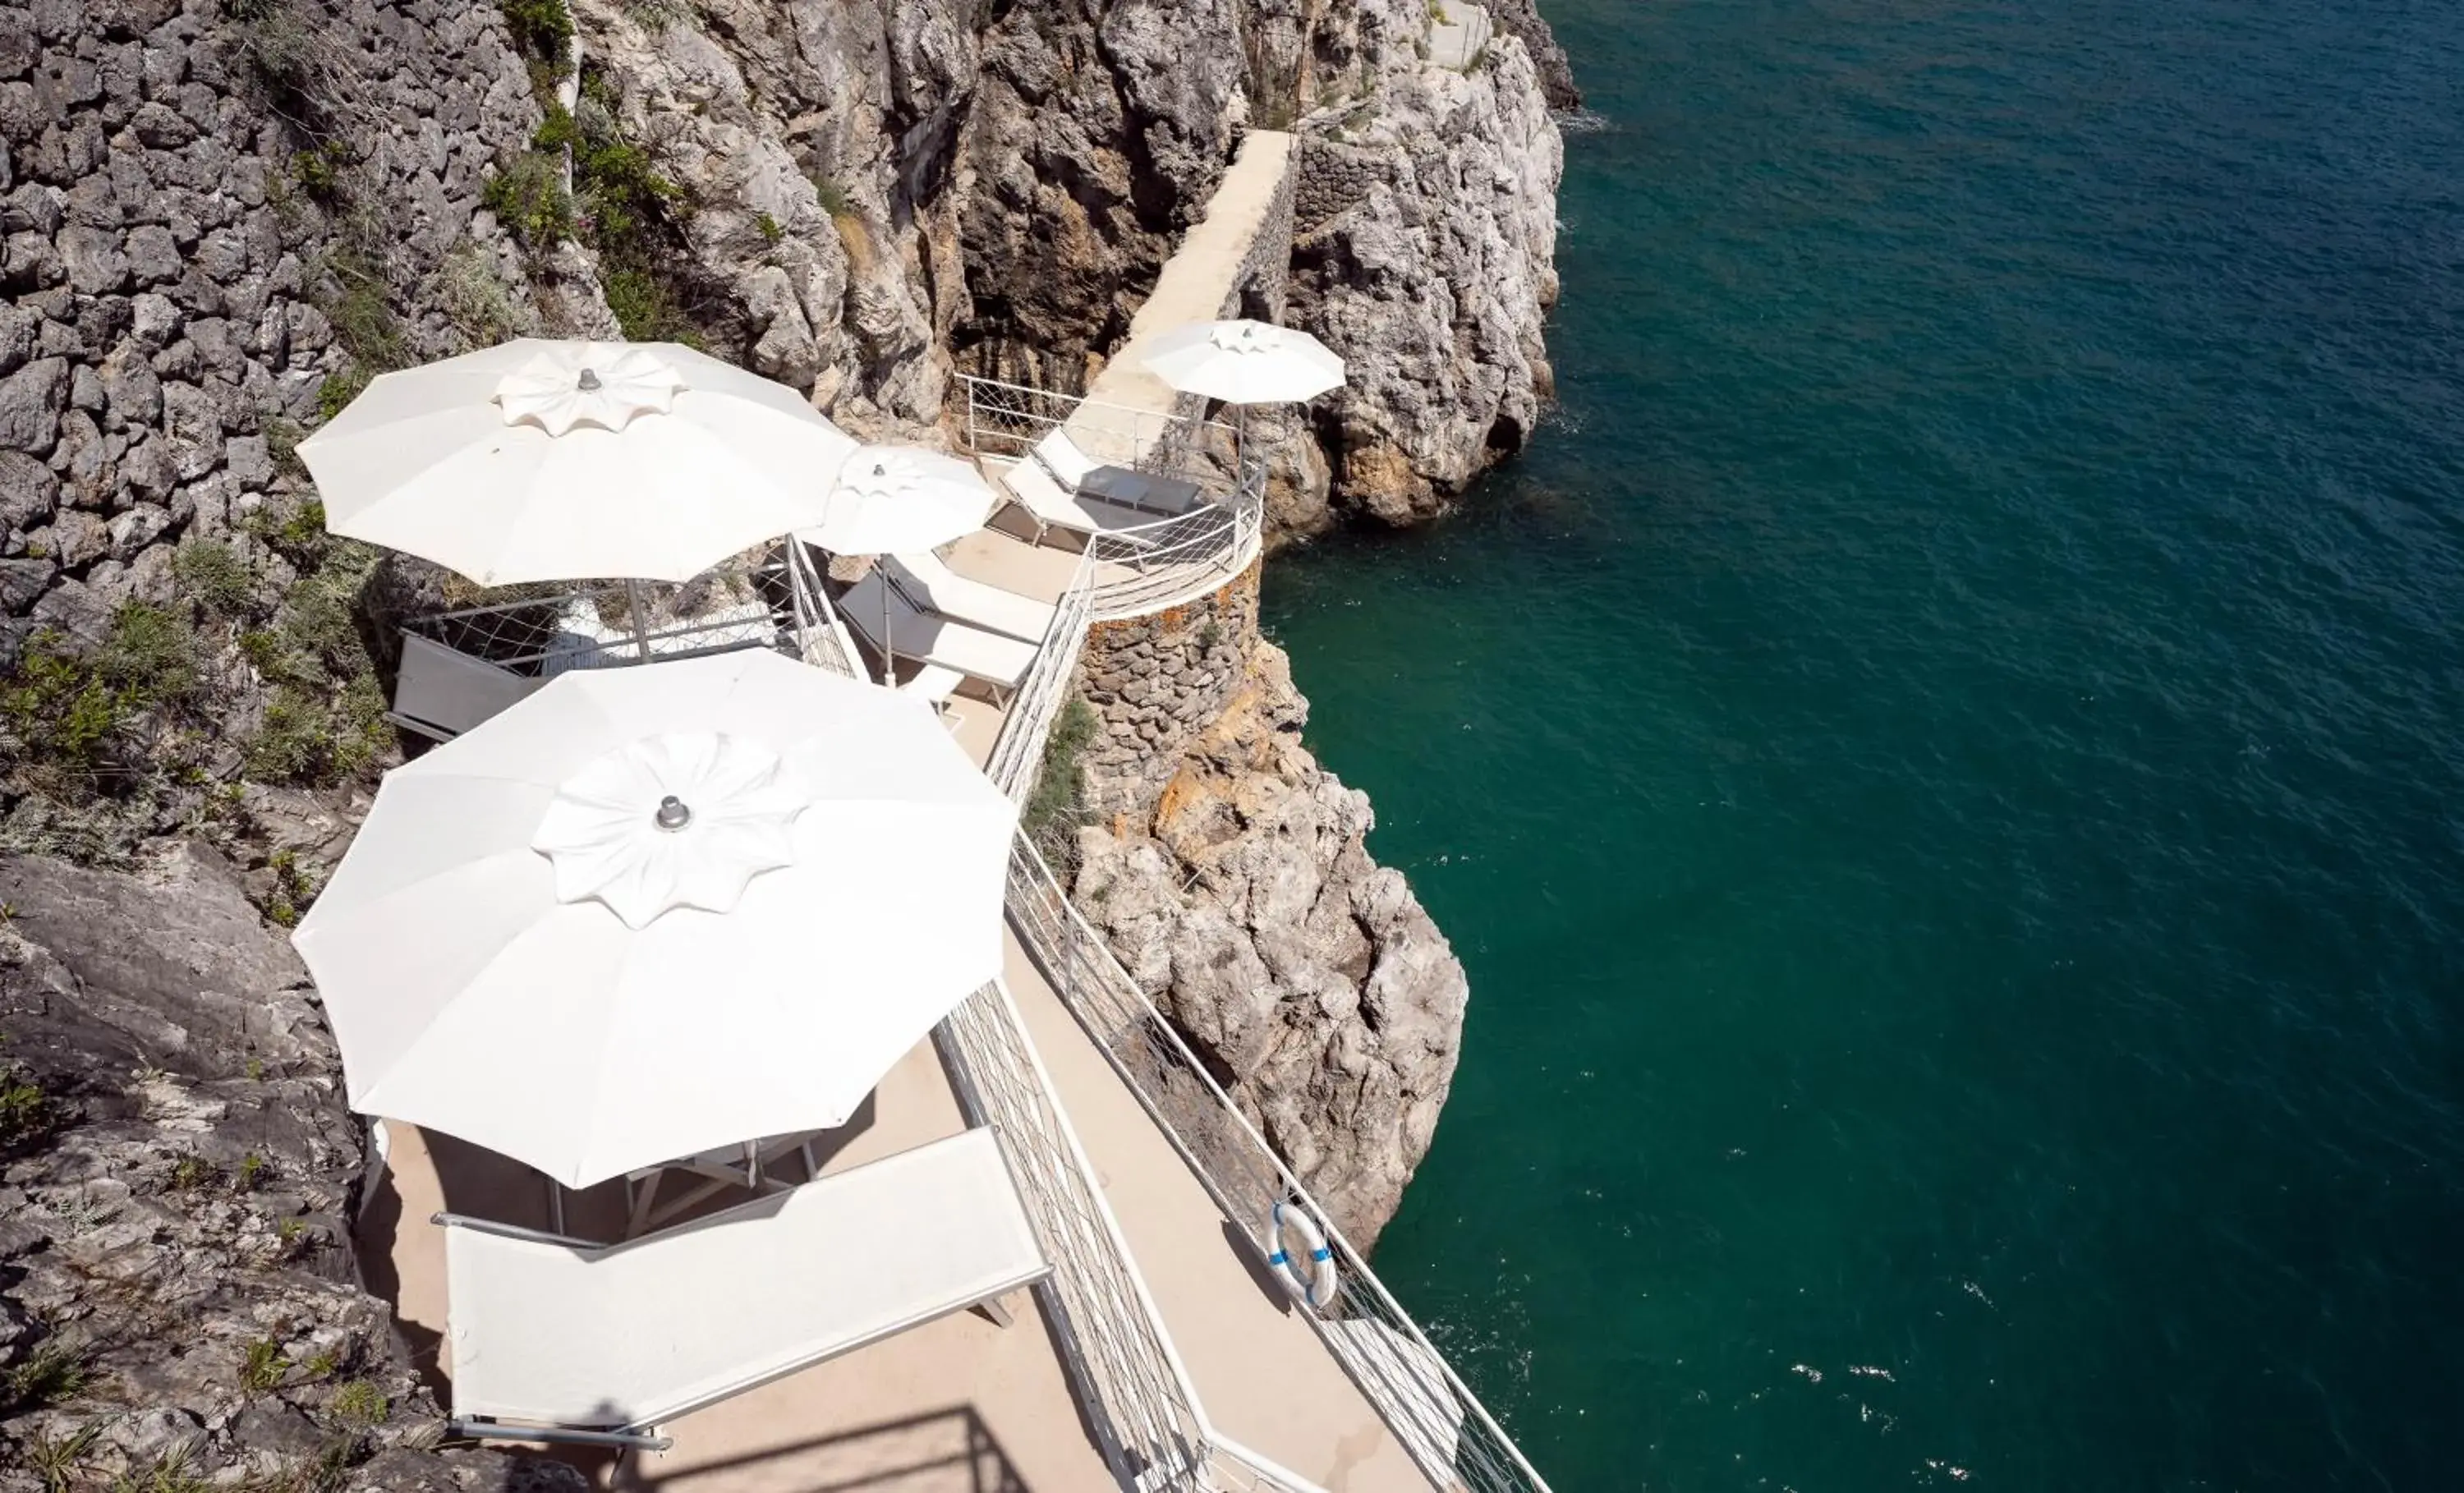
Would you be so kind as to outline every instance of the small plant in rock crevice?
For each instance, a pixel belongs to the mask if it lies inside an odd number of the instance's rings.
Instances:
[[[245,1348],[240,1372],[241,1387],[251,1393],[265,1393],[280,1386],[293,1366],[277,1342],[270,1337],[251,1341]]]
[[[1059,714],[1046,739],[1035,783],[1020,817],[1021,829],[1057,873],[1065,873],[1076,861],[1075,830],[1086,823],[1084,752],[1103,728],[1101,717],[1084,698],[1073,696]]]
[[[15,1365],[0,1374],[0,1416],[19,1414],[71,1400],[91,1385],[94,1376],[85,1352],[59,1338],[46,1338]]]

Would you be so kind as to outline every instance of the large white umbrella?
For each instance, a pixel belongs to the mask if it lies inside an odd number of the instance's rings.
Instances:
[[[298,450],[318,484],[330,532],[429,559],[485,585],[589,577],[685,581],[733,554],[818,520],[831,477],[857,445],[792,389],[678,344],[524,340],[381,377]]]
[[[523,1161],[571,1188],[737,1141],[841,1125],[888,1069],[949,1010],[1001,970],[1001,889],[1016,813],[919,701],[757,649],[698,659],[561,675],[487,723],[387,775],[363,828],[293,940],[315,977],[341,1049],[352,1108],[444,1131]]]
[[[798,530],[796,538],[835,555],[876,556],[929,551],[979,529],[997,503],[997,495],[971,463],[922,448],[874,444],[858,449],[841,467],[819,523]],[[895,656],[891,641],[890,588],[883,583],[882,680],[890,682]]]
[[[1141,358],[1145,366],[1173,389],[1238,406],[1303,402],[1343,384],[1346,369],[1342,359],[1308,333],[1251,320],[1191,323],[1166,331],[1151,340]]]

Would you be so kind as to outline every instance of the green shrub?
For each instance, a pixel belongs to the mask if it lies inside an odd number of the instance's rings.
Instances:
[[[440,305],[459,335],[464,347],[471,350],[493,346],[534,330],[536,323],[516,302],[507,286],[499,279],[485,254],[475,244],[466,242],[448,254],[432,276],[432,298]]]
[[[270,1338],[252,1341],[246,1348],[241,1372],[241,1386],[249,1393],[264,1393],[279,1386],[292,1366],[277,1342]]]
[[[246,615],[253,598],[253,586],[250,569],[229,544],[214,539],[192,540],[175,550],[172,569],[183,589],[209,611],[226,618]]]
[[[0,1375],[0,1414],[14,1415],[60,1403],[76,1396],[91,1384],[93,1376],[84,1353],[55,1337],[45,1340],[18,1363]]]
[[[1081,757],[1102,727],[1101,717],[1084,698],[1073,696],[1056,719],[1045,743],[1035,783],[1021,815],[1021,829],[1057,869],[1076,860],[1071,833],[1085,822],[1085,776]]]
[[[785,231],[772,214],[764,211],[757,214],[756,227],[765,241],[775,246],[784,238]]]
[[[678,341],[699,346],[699,339],[692,325],[677,307],[667,286],[647,271],[622,268],[607,274],[602,282],[605,299],[628,341]]]
[[[575,187],[590,219],[594,248],[628,258],[648,250],[647,234],[668,225],[671,213],[684,202],[684,192],[656,170],[646,148],[618,137],[602,142],[583,142],[574,154]]]
[[[552,64],[554,77],[560,77],[570,62],[573,23],[562,0],[499,0],[499,6],[517,48],[530,58]]]
[[[563,185],[561,160],[541,153],[526,153],[516,158],[488,182],[482,191],[482,204],[530,254],[548,253],[574,232],[573,203]]]
[[[842,186],[830,177],[817,173],[810,177],[819,204],[826,214],[836,219],[854,215],[856,209]]]
[[[389,1411],[389,1400],[375,1384],[365,1379],[357,1379],[340,1386],[332,1396],[331,1409],[336,1416],[349,1424],[370,1426],[384,1423]]]
[[[82,770],[96,766],[111,739],[140,716],[151,712],[179,710],[193,698],[200,685],[195,633],[187,619],[161,607],[132,601],[120,606],[104,643],[82,656],[58,633],[46,629],[30,638],[12,681],[0,693],[0,721],[19,743],[23,760]]]
[[[275,417],[265,422],[262,432],[268,444],[269,452],[277,473],[298,482],[308,481],[310,474],[297,454],[297,448],[306,433],[297,424],[286,418]],[[323,389],[320,384],[320,404]]]
[[[371,383],[373,375],[363,367],[353,364],[326,376],[319,384],[317,402],[320,421],[331,422]]]
[[[292,154],[288,165],[289,180],[302,192],[320,205],[330,208],[339,205],[342,194],[347,157],[340,145],[330,143]]]
[[[0,1155],[32,1146],[49,1135],[58,1123],[58,1114],[48,1094],[20,1065],[11,1064],[0,1069]]]
[[[382,265],[370,252],[347,244],[327,254],[320,265],[331,284],[319,301],[338,341],[368,374],[406,367],[417,361],[407,337],[391,308],[388,282]]]
[[[532,149],[542,152],[558,152],[579,143],[581,137],[573,116],[559,103],[551,99],[542,100],[544,120],[530,141]]]
[[[220,1169],[209,1159],[193,1153],[181,1157],[174,1165],[168,1180],[173,1192],[193,1192],[207,1187],[221,1177]]]

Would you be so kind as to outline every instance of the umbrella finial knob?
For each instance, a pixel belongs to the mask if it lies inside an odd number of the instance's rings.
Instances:
[[[681,829],[691,823],[692,811],[676,795],[664,796],[653,818],[658,829],[671,832]]]
[[[586,366],[580,370],[577,380],[577,389],[585,392],[596,392],[602,388],[602,382],[594,368]]]

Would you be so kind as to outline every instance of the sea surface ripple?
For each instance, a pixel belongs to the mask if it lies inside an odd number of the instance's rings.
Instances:
[[[2464,1486],[2464,14],[2449,4],[2348,0],[1548,0],[1600,125],[1570,136],[1555,359],[1564,405],[1531,451],[1430,531],[1323,542],[1268,566],[1268,616],[1314,703],[1311,743],[1379,805],[1375,851],[1406,870],[1470,968],[1475,1000],[1454,1100],[1377,1262],[1565,1493],[1587,1489],[2435,1490]]]

